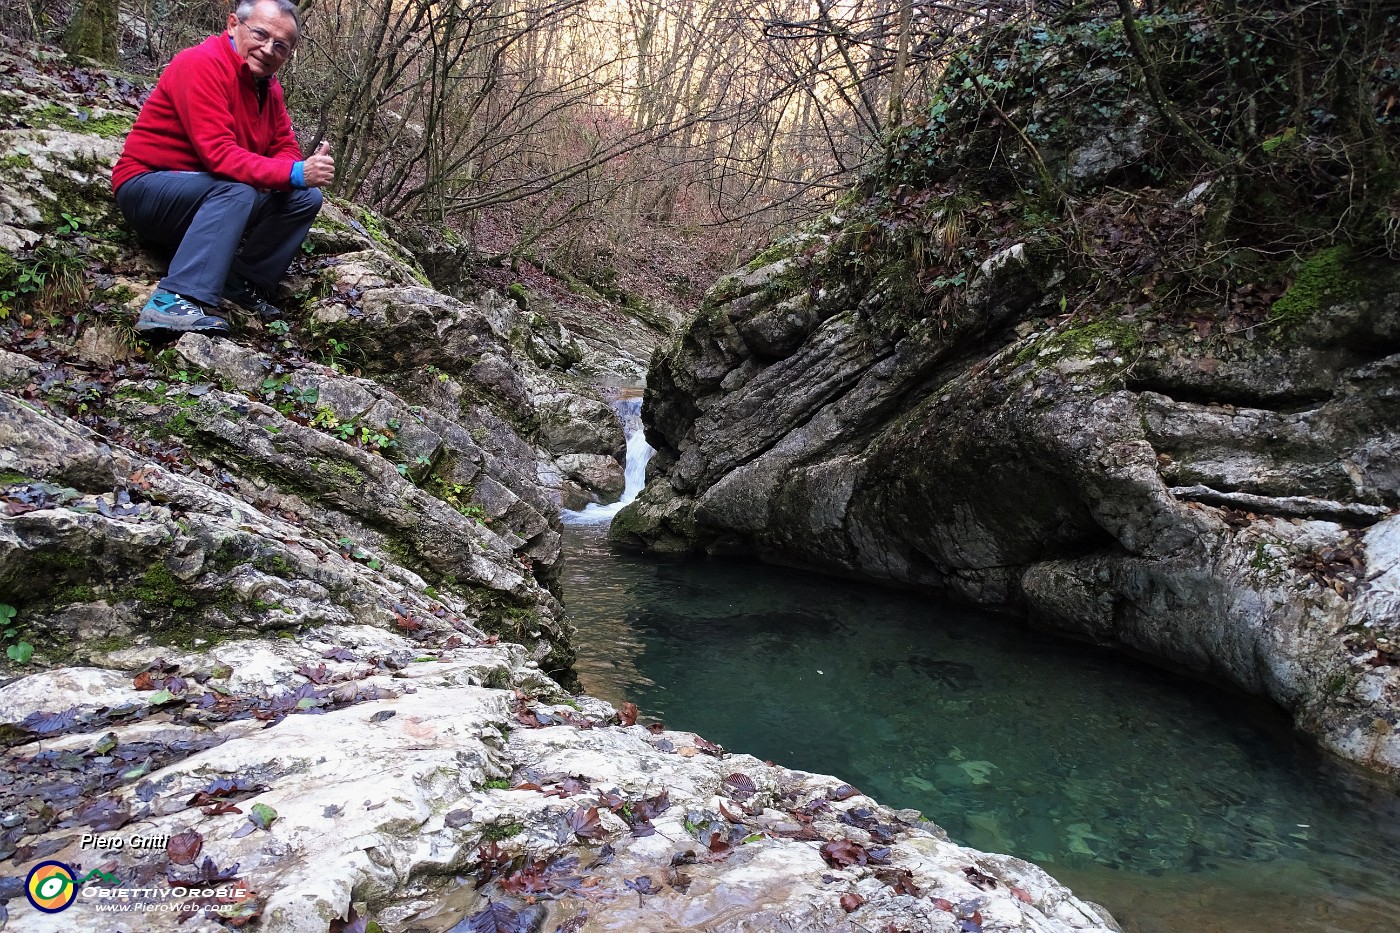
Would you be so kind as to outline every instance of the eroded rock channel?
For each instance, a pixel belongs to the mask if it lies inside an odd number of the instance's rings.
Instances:
[[[325,209],[286,288],[286,327],[239,319],[235,339],[188,336],[163,349],[134,342],[129,322],[157,278],[157,264],[116,225],[105,176],[140,94],[129,81],[9,45],[0,51],[5,107],[0,110],[0,244],[14,263],[64,263],[87,311],[56,324],[39,312],[0,320],[0,598],[7,624],[0,711],[6,750],[0,772],[0,897],[11,930],[583,930],[649,929],[1114,931],[1114,921],[1029,862],[961,847],[914,811],[890,809],[842,781],[727,752],[699,735],[637,724],[634,711],[571,692],[572,635],[559,600],[559,511],[620,489],[622,432],[606,401],[575,368],[593,351],[566,328],[495,293],[439,293],[384,220],[343,202]],[[636,323],[628,346],[659,342],[656,329]],[[59,221],[62,211],[83,216],[81,234]]]

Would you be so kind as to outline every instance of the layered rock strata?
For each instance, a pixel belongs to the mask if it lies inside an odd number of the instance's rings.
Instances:
[[[1400,277],[1390,263],[1364,267],[1368,297],[1332,304],[1288,334],[1212,344],[1164,327],[1145,342],[1141,323],[1082,324],[1045,316],[1059,272],[1021,245],[987,258],[964,299],[967,327],[941,337],[915,334],[884,344],[867,322],[882,293],[849,294],[837,283],[816,293],[784,287],[785,261],[717,284],[710,308],[654,362],[644,413],[655,457],[647,489],[613,524],[613,538],[661,551],[750,552],[774,561],[945,591],[978,603],[1026,612],[1041,625],[1136,652],[1276,700],[1329,749],[1382,771],[1400,774],[1400,623],[1396,541],[1400,525]]]

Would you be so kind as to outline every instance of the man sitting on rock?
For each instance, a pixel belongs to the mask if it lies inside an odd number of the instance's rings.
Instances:
[[[228,332],[226,321],[210,312],[223,297],[265,319],[276,318],[281,311],[268,301],[316,217],[323,199],[318,189],[334,180],[334,162],[325,143],[304,161],[275,74],[294,52],[301,34],[297,6],[289,0],[241,0],[227,22],[228,30],[174,56],[143,106],[111,175],[117,203],[130,225],[145,239],[176,248],[168,272],[141,312],[135,330],[145,333]]]

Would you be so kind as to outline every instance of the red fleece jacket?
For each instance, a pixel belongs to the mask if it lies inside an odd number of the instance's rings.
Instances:
[[[265,100],[259,104],[257,80],[234,50],[225,32],[177,54],[167,67],[140,112],[112,174],[113,191],[132,178],[148,171],[204,171],[262,189],[289,190],[292,166],[303,157],[292,130],[281,87],[275,77],[269,78]]]

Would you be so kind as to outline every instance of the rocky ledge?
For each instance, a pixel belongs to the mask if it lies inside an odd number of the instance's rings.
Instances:
[[[507,491],[494,528],[445,506],[386,464],[233,391],[198,382],[168,386],[134,382],[112,409],[133,423],[187,423],[177,434],[218,468],[181,472],[40,406],[0,393],[5,513],[0,519],[0,573],[51,669],[14,678],[0,689],[0,728],[9,747],[0,771],[0,856],[9,868],[0,888],[18,930],[127,929],[133,914],[106,913],[101,905],[132,905],[143,929],[199,930],[251,924],[279,930],[409,929],[596,930],[658,925],[707,930],[1116,930],[1112,920],[1026,862],[958,847],[913,811],[892,812],[835,779],[803,774],[722,750],[700,737],[636,724],[636,712],[565,692],[540,669],[569,648],[556,601],[526,569]],[[63,913],[40,914],[22,899],[27,873],[50,860],[97,877]],[[174,349],[183,361],[236,383],[257,360],[234,342],[186,336]],[[332,374],[302,369],[296,378],[315,380],[329,401],[345,390]],[[250,480],[250,463],[274,468],[282,489]],[[11,371],[28,372],[39,364],[10,353]],[[531,540],[557,551],[557,537],[541,528]],[[205,892],[170,899],[165,887]]]
[[[1141,653],[1175,667],[1275,700],[1327,748],[1386,774],[1400,775],[1400,361],[1400,280],[1392,264],[1357,267],[1371,294],[1327,305],[1298,330],[1249,340],[1201,342],[1191,332],[1118,320],[1088,324],[1045,315],[1056,271],[1019,258],[1017,250],[989,260],[970,288],[966,316],[979,332],[909,337],[882,347],[864,318],[880,296],[832,293],[806,317],[782,357],[748,335],[795,301],[771,267],[721,282],[715,293],[723,298],[655,363],[644,412],[656,456],[645,491],[613,522],[613,538],[661,551],[751,552],[779,562],[944,591],[973,602],[1023,612],[1042,627]]]
[[[0,717],[27,736],[6,757],[6,811],[17,817],[5,855],[20,871],[4,884],[13,899],[29,866],[58,859],[84,875],[98,868],[128,888],[191,887],[223,893],[178,899],[187,913],[142,912],[141,929],[213,930],[261,919],[262,929],[343,930],[370,916],[384,929],[596,930],[650,929],[811,931],[1117,930],[1103,910],[1078,900],[1031,863],[959,847],[914,811],[891,811],[834,778],[801,773],[725,751],[695,735],[635,724],[635,712],[564,693],[517,646],[495,643],[467,625],[426,640],[352,624],[323,626],[290,640],[242,640],[203,653],[133,648],[104,659],[126,669],[70,668],[34,675],[0,689]],[[126,929],[133,915],[102,914],[96,904],[165,904],[158,892],[121,900],[104,881],[59,915],[11,906],[11,918],[22,930]],[[122,849],[99,850],[94,839],[126,841]],[[42,800],[43,814],[24,809]]]

